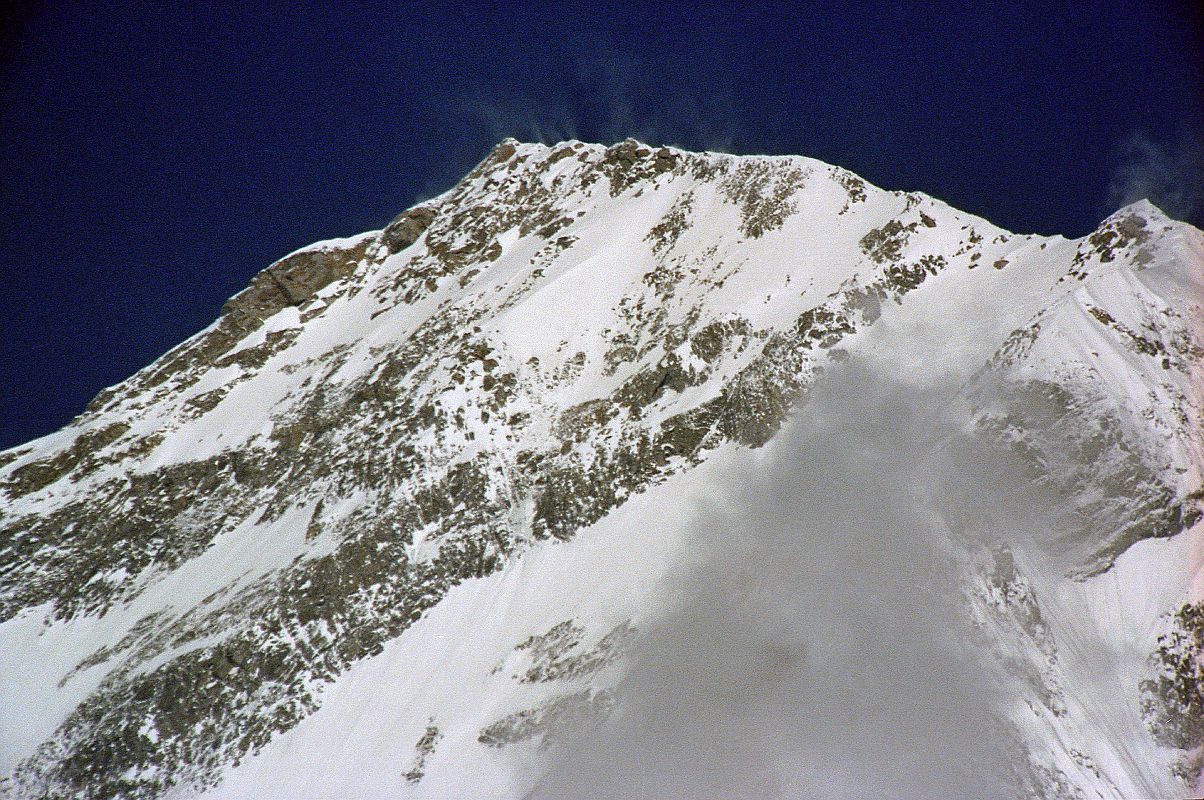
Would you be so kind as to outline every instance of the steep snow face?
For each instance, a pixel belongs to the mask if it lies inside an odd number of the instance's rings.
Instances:
[[[211,326],[96,400],[69,428],[0,456],[0,701],[0,762],[12,796],[328,795],[521,796],[541,785],[559,734],[624,712],[622,686],[644,630],[665,617],[665,589],[697,541],[689,523],[700,501],[764,467],[752,454],[778,452],[786,418],[849,361],[947,410],[945,440],[1000,453],[1052,514],[1022,538],[935,503],[978,643],[1010,688],[995,711],[1017,748],[1015,785],[1050,796],[1173,796],[1187,791],[1202,687],[1192,603],[1200,603],[1201,384],[1204,235],[1143,203],[1120,210],[1082,241],[1015,235],[923,195],[881,191],[844,170],[802,157],[741,157],[641,146],[505,142],[451,191],[405,212],[383,230],[303,247],[260,273]]]

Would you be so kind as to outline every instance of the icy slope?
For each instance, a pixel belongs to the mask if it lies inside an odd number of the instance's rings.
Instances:
[[[539,731],[605,703],[606,681],[622,673],[629,626],[651,612],[664,561],[689,540],[677,521],[706,482],[705,464],[765,445],[834,365],[853,357],[905,384],[953,387],[940,395],[969,438],[1012,453],[1064,514],[1027,549],[1019,543],[1010,573],[965,543],[966,585],[978,618],[1036,709],[1015,722],[1037,785],[1123,793],[1126,787],[1177,786],[1170,767],[1191,741],[1153,737],[1141,714],[1141,685],[1161,668],[1148,658],[1188,596],[1198,558],[1185,564],[1200,501],[1200,320],[1204,236],[1144,203],[1121,210],[1082,241],[1014,235],[922,195],[883,192],[841,169],[800,157],[741,157],[572,142],[550,147],[505,141],[454,189],[405,213],[383,230],[303,248],[261,272],[210,327],[97,399],[68,429],[0,455],[0,707],[0,763],[13,796],[156,796],[170,789],[186,795],[223,780],[246,795],[284,787],[279,769],[309,775],[327,795],[360,786],[438,796],[469,780],[505,795],[533,787],[539,764],[511,754],[510,728]],[[1100,687],[1074,666],[1104,645],[1117,647],[1123,710],[1099,723]],[[567,684],[512,676],[558,663],[558,647],[590,667]],[[1077,758],[1116,735],[1130,750]],[[1045,681],[1056,681],[1070,700],[1051,710]],[[355,741],[354,759],[313,743]],[[366,713],[382,696],[396,705],[387,719]],[[1107,616],[1135,604],[1119,628]]]

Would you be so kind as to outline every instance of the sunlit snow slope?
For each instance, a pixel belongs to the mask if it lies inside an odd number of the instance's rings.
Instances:
[[[1142,202],[1118,211],[1082,240],[1012,234],[921,194],[882,191],[840,168],[802,157],[738,157],[640,145],[523,144],[508,140],[450,191],[405,212],[383,230],[315,244],[282,258],[226,304],[217,322],[97,399],[64,430],[0,455],[0,776],[0,797],[511,797],[556,795],[568,743],[625,715],[623,688],[646,636],[691,601],[677,577],[707,536],[698,516],[742,483],[766,486],[807,440],[809,402],[846,369],[921,405],[935,437],[918,497],[955,572],[965,644],[999,672],[990,716],[1008,744],[1008,786],[1020,797],[1190,797],[1204,739],[1201,393],[1204,234]],[[996,454],[1006,466],[1008,497],[995,503],[998,487],[948,453]],[[837,796],[811,773],[777,775],[774,791],[787,796]],[[796,536],[822,552],[824,531],[800,500]],[[943,492],[944,479],[979,481],[977,491]],[[874,417],[874,408],[849,397],[851,413]],[[1013,531],[1014,508],[1038,509]]]

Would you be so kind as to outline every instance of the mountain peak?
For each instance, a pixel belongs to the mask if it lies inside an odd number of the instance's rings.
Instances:
[[[1137,217],[1147,220],[1155,225],[1168,223],[1179,224],[1188,224],[1175,220],[1167,215],[1163,210],[1148,199],[1144,198],[1125,205],[1111,214],[1100,225],[1126,217]]]
[[[1139,724],[1138,700],[1116,717],[1082,711],[1102,689],[1080,666],[1103,652],[1125,653],[1124,674],[1146,674],[1154,641],[1132,648],[1130,634],[1160,631],[1191,576],[1175,573],[1151,600],[1139,569],[1179,565],[1180,538],[1199,520],[1198,399],[1190,378],[1200,359],[1188,300],[1160,279],[1177,252],[1145,252],[1146,206],[1128,207],[1089,243],[1016,235],[920,194],[884,191],[844,169],[803,157],[702,154],[637,142],[533,144],[504,139],[458,184],[371,232],[305,247],[272,264],[229,302],[216,322],[97,399],[61,433],[0,455],[0,656],[20,664],[20,680],[0,681],[0,707],[38,709],[0,748],[9,794],[149,798],[226,783],[232,795],[338,795],[369,773],[392,795],[460,796],[471,772],[474,794],[528,794],[542,749],[565,721],[608,712],[636,630],[655,613],[653,586],[671,585],[670,563],[710,544],[666,522],[666,508],[686,521],[721,464],[775,444],[793,416],[852,359],[902,387],[951,385],[966,438],[1020,460],[1040,481],[1023,491],[1064,494],[1075,510],[1039,549],[989,565],[976,544],[950,538],[975,592],[967,602],[1015,675],[1013,733],[1036,781],[1137,796],[1167,795],[1171,759]],[[323,755],[321,742],[347,741],[340,723],[378,713],[380,741]],[[978,524],[962,511],[930,509],[945,535]],[[1118,593],[1130,625],[1116,628],[1103,598]],[[397,767],[397,741],[416,742],[408,773]],[[801,537],[824,509],[797,509]],[[1041,604],[1046,589],[1075,613]],[[382,685],[401,693],[382,711]]]

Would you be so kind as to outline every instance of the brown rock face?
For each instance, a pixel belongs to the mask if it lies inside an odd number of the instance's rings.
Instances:
[[[258,328],[258,322],[271,316],[286,306],[300,305],[333,281],[349,274],[363,257],[370,240],[365,239],[352,247],[305,250],[283,258],[256,275],[247,288],[226,302],[221,311],[222,317],[231,317],[245,329]]]
[[[386,227],[381,236],[381,241],[390,253],[397,253],[415,243],[427,229],[435,217],[435,211],[428,207],[417,207],[404,212]]]

